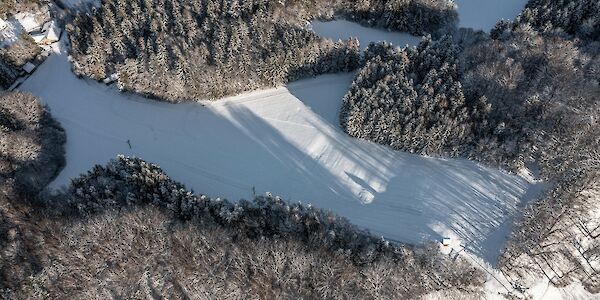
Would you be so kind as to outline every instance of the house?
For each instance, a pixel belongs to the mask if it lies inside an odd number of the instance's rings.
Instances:
[[[8,26],[6,22],[1,18],[0,19],[0,30],[4,30]]]
[[[35,15],[31,13],[27,13],[23,12],[22,13],[18,13],[14,15],[14,17],[27,32],[28,33],[34,32],[35,31],[39,31],[41,28],[41,26],[36,19]]]

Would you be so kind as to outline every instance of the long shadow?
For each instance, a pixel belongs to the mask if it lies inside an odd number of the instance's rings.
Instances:
[[[352,75],[327,75],[289,85],[292,94],[302,102],[309,104],[310,110],[285,93],[268,93],[270,104],[262,94],[255,99],[225,100],[227,105],[172,104],[155,102],[139,96],[124,94],[100,84],[77,79],[70,71],[65,55],[49,58],[22,87],[41,97],[52,109],[54,115],[62,122],[67,134],[67,165],[59,177],[65,180],[88,170],[94,164],[102,164],[119,154],[134,155],[158,164],[174,179],[199,192],[212,196],[222,195],[233,200],[252,197],[253,193],[272,192],[291,201],[309,202],[318,207],[331,210],[360,227],[394,240],[412,243],[441,238],[444,233],[436,228],[435,224],[441,224],[457,233],[466,242],[474,241],[477,247],[514,212],[527,186],[516,177],[462,160],[433,159],[395,151],[383,146],[349,137],[332,120]],[[310,139],[309,146],[316,146],[318,151],[312,153],[302,141],[290,140],[299,137]],[[272,106],[286,100],[284,107],[294,111],[274,111]],[[267,115],[258,115],[254,110],[262,111],[268,105]],[[366,201],[360,196],[361,191],[372,196]],[[295,130],[308,130],[303,134],[296,134]],[[286,118],[276,119],[281,114]]]
[[[350,81],[335,84],[332,80],[324,76],[322,81],[319,76],[314,82],[320,82],[324,87],[306,85],[302,83],[292,84],[287,87],[291,93],[311,109],[319,118],[305,120],[312,126],[321,130],[319,134],[326,136],[332,147],[343,149],[345,156],[367,170],[377,170],[380,174],[372,175],[386,186],[383,190],[374,190],[371,184],[373,178],[366,180],[350,172],[344,172],[351,180],[374,197],[369,205],[378,214],[380,223],[401,224],[406,228],[399,228],[393,235],[394,239],[415,242],[420,237],[439,239],[445,235],[445,231],[456,233],[466,248],[493,264],[497,257],[510,230],[510,224],[525,203],[539,195],[540,187],[528,183],[523,179],[492,168],[485,167],[465,159],[441,159],[424,157],[397,151],[371,142],[354,139],[346,135],[338,125],[337,116],[344,93],[343,85]],[[404,218],[395,222],[393,218]],[[388,216],[387,212],[396,212]],[[412,233],[408,228],[415,228]]]

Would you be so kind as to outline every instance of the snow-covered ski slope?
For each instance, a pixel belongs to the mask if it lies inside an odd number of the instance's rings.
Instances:
[[[114,88],[95,82],[76,78],[71,72],[64,48],[51,56],[20,88],[39,96],[67,131],[67,165],[51,186],[55,188],[68,184],[71,179],[99,164],[103,164],[118,154],[134,155],[159,164],[172,177],[198,192],[230,199],[251,198],[254,189],[257,193],[269,191],[291,201],[300,201],[333,211],[348,218],[354,224],[390,239],[405,242],[417,242],[449,236],[457,237],[475,253],[493,261],[504,241],[511,218],[519,212],[520,205],[536,194],[538,189],[522,178],[464,160],[428,158],[401,152],[348,136],[338,126],[337,115],[341,101],[352,80],[353,74],[327,75],[294,83],[286,87],[255,92],[208,103],[169,104],[119,92]]]
[[[291,201],[300,201],[333,211],[348,218],[354,224],[390,239],[405,242],[418,242],[450,236],[462,242],[469,250],[490,262],[494,261],[505,240],[514,216],[519,214],[520,207],[539,193],[540,187],[523,178],[461,159],[435,159],[394,151],[386,147],[348,137],[339,127],[337,117],[342,98],[350,86],[353,74],[326,75],[293,83],[286,87],[255,92],[208,103],[169,104],[119,92],[114,88],[93,81],[78,79],[71,73],[65,50],[58,47],[53,55],[21,86],[21,90],[30,92],[40,97],[67,131],[67,165],[51,186],[57,188],[68,184],[71,179],[99,164],[103,164],[118,154],[134,155],[158,164],[172,177],[198,192],[230,199],[251,198],[254,194],[269,191]],[[312,25],[318,34],[335,39],[358,36],[363,46],[371,41],[388,40],[399,46],[418,43],[419,38],[397,33],[376,30],[343,21]]]

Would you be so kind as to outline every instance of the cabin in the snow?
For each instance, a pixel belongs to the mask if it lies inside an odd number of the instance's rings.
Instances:
[[[442,245],[448,247],[446,246],[450,246],[451,242],[451,238],[443,238],[442,241]]]

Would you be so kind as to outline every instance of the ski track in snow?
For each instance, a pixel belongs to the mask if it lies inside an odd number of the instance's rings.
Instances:
[[[523,178],[461,159],[436,159],[395,151],[383,146],[349,137],[338,126],[338,113],[342,98],[352,81],[353,74],[326,75],[293,83],[285,87],[253,92],[208,103],[204,106],[197,103],[172,104],[148,100],[140,96],[120,92],[114,88],[88,80],[79,79],[72,74],[64,50],[51,56],[19,89],[38,95],[65,128],[67,135],[67,165],[50,187],[57,189],[67,185],[72,178],[91,169],[96,164],[104,164],[118,154],[133,155],[158,164],[173,178],[197,192],[230,199],[251,198],[253,188],[260,193],[269,191],[290,201],[299,201],[336,212],[360,227],[392,240],[413,243],[431,239],[438,240],[447,235],[456,236],[475,254],[493,263],[508,232],[505,223],[517,214],[523,202],[534,196],[539,188]]]

